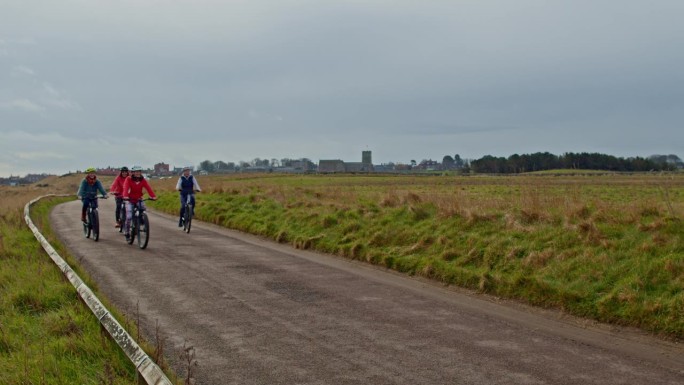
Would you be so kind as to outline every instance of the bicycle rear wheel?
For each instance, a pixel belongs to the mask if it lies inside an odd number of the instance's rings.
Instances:
[[[95,242],[99,240],[99,215],[97,210],[92,210],[91,212],[91,216],[90,221],[92,229],[92,238]]]
[[[192,211],[191,207],[188,203],[185,208],[184,217],[184,231],[189,234],[191,227],[192,215]]]
[[[140,214],[139,221],[137,229],[138,234],[138,245],[140,249],[144,249],[147,247],[149,239],[149,223],[147,215],[144,212]]]

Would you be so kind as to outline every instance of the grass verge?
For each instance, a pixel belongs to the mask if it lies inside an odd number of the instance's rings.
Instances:
[[[75,193],[80,176],[49,178],[36,186],[0,187],[0,197],[3,203],[0,209],[0,385],[37,384],[138,384],[135,367],[101,327],[97,319],[79,298],[74,288],[42,248],[24,222],[23,207],[30,199],[49,193]],[[54,205],[75,198],[51,198],[39,202],[31,208],[32,219],[55,249],[70,265],[91,289],[97,293],[97,286],[55,237],[48,225],[48,213]],[[98,293],[103,303],[130,333],[141,338],[129,317],[121,314]],[[139,343],[157,362],[162,361],[161,348],[139,340]],[[159,365],[168,372],[169,368],[163,362]],[[169,377],[180,383],[171,372]]]
[[[24,222],[22,210],[9,210],[0,216],[0,384],[136,384],[135,368],[118,346],[102,332],[98,320],[79,299],[75,290],[45,253]],[[53,203],[46,202],[36,205],[32,216],[37,225],[45,223],[49,209]]]

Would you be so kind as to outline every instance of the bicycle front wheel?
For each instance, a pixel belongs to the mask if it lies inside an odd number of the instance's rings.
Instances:
[[[92,229],[92,238],[95,242],[99,240],[99,215],[97,210],[92,210],[91,215],[90,221]]]
[[[130,226],[128,230],[129,234],[129,236],[127,240],[128,244],[132,244],[135,238],[136,233],[138,228],[138,219],[135,215],[131,220]]]
[[[184,221],[184,232],[189,233],[191,228],[192,214],[192,210],[190,205],[189,204],[185,206]]]
[[[142,213],[139,218],[139,221],[137,229],[138,241],[138,245],[140,249],[144,249],[147,247],[149,239],[149,224],[148,217],[146,213]]]
[[[84,236],[87,238],[89,238],[91,233],[89,216],[88,214],[86,217],[86,222],[84,222],[82,223]]]

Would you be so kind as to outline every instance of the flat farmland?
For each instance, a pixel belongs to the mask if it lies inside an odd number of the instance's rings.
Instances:
[[[408,274],[544,307],[559,309],[571,314],[613,324],[633,326],[670,338],[681,339],[684,333],[684,174],[587,174],[560,173],[554,174],[511,176],[409,176],[236,174],[217,176],[197,176],[204,192],[197,195],[196,219],[259,235],[301,249],[309,249],[367,262]],[[179,203],[173,179],[151,182],[161,198],[150,207],[177,215]]]

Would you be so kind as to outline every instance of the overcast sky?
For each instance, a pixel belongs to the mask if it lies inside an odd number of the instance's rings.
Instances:
[[[566,152],[599,152],[623,157],[673,153],[684,158],[684,0],[459,0],[427,1],[377,0],[224,0],[43,0],[0,0],[0,177],[46,172],[60,174],[92,166],[151,165],[163,161],[173,166],[196,165],[205,160],[235,162],[242,160],[282,158],[337,159],[360,162],[362,150],[372,150],[374,164],[427,159],[440,160],[446,155],[475,158],[547,151],[559,155]]]

